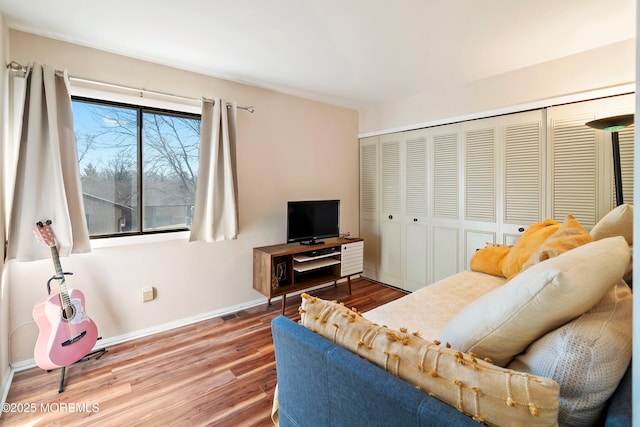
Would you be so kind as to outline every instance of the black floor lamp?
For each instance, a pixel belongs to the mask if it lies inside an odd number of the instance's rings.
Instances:
[[[625,115],[614,116],[591,121],[586,123],[586,126],[593,128],[611,132],[612,142],[613,165],[614,169],[614,177],[616,197],[616,206],[623,204],[622,172],[621,173],[620,154],[618,131],[634,123],[634,114],[627,114]]]

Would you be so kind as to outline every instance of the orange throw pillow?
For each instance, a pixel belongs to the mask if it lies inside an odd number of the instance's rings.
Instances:
[[[497,245],[491,245],[475,252],[470,261],[470,269],[473,271],[481,272],[496,276],[503,276],[502,267],[505,258],[512,248],[511,246]]]
[[[511,279],[521,271],[522,267],[530,257],[545,241],[549,237],[557,231],[560,227],[560,223],[552,219],[547,219],[542,222],[531,225],[518,240],[505,258],[502,267],[502,273],[507,279]]]
[[[589,233],[578,221],[573,215],[567,215],[566,220],[558,230],[548,238],[544,242],[530,257],[522,267],[521,272],[532,266],[547,259],[555,257],[567,251],[592,241],[593,239]]]

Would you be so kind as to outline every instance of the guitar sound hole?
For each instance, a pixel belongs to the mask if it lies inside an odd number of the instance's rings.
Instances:
[[[63,307],[62,312],[62,319],[65,321],[67,321],[72,320],[75,314],[75,308],[72,304],[65,310]]]

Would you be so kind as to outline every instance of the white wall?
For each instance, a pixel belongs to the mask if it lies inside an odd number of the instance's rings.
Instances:
[[[471,82],[463,86],[451,87],[443,87],[437,93],[421,93],[394,103],[390,103],[360,110],[359,130],[361,135],[380,133],[390,130],[404,130],[442,122],[448,123],[455,119],[476,118],[486,116],[486,112],[504,113],[522,110],[524,105],[533,108],[549,106],[547,100],[558,98],[577,99],[583,94],[635,83],[635,38],[624,41],[484,79]]]
[[[266,300],[252,288],[252,247],[284,242],[286,223],[286,201],[293,199],[341,199],[341,225],[344,231],[358,232],[358,113],[353,110],[328,105],[249,86],[230,82],[16,31],[10,31],[11,59],[24,64],[31,62],[45,63],[68,71],[71,76],[196,98],[219,96],[242,105],[255,105],[256,113],[238,112],[238,173],[240,236],[238,240],[214,243],[189,243],[184,239],[99,248],[88,254],[72,256],[61,260],[63,269],[75,273],[68,280],[69,287],[78,287],[85,293],[87,310],[98,326],[100,335],[107,339],[126,336],[214,312]],[[9,264],[11,349],[10,360],[17,363],[31,358],[38,329],[31,319],[32,304],[46,293],[45,282],[53,273],[53,263],[44,261]],[[157,290],[157,300],[142,304],[140,293],[143,286],[154,286]]]
[[[8,346],[7,347],[9,332],[9,296],[7,283],[3,279],[4,264],[0,260],[0,396],[4,396],[4,391],[10,377]],[[0,144],[4,144],[7,140],[8,136],[8,80],[6,67],[2,66],[0,68]],[[0,56],[3,65],[7,63],[9,58],[9,31],[3,17],[0,13]],[[4,224],[4,219],[0,218],[0,242],[1,245],[0,254],[4,260],[4,228],[1,224]],[[2,185],[3,178],[0,177],[0,201],[3,196]],[[0,148],[0,165],[3,165],[2,151]],[[0,217],[4,214],[0,205]],[[5,402],[2,398],[1,402]]]

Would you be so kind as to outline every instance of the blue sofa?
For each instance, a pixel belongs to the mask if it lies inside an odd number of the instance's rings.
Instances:
[[[367,361],[283,316],[278,316],[272,323],[272,331],[275,349],[279,403],[278,414],[280,426],[453,426],[478,426],[476,422],[449,405],[431,397],[409,384]],[[631,368],[630,366],[618,388],[610,400],[608,409],[602,421],[605,426],[631,426]]]

